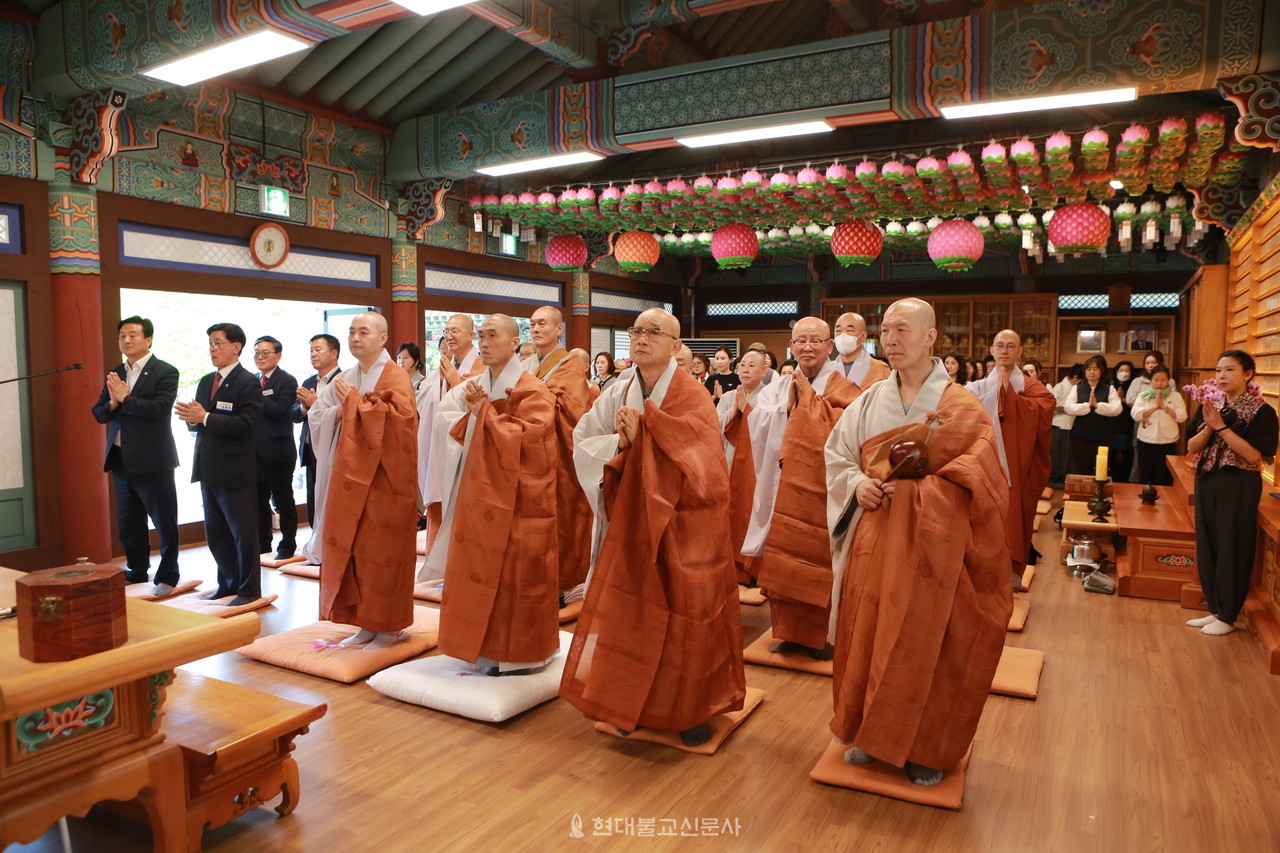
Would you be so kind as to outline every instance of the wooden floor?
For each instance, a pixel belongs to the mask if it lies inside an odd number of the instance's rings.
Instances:
[[[502,725],[479,723],[396,702],[361,684],[342,686],[227,654],[196,663],[192,670],[302,701],[329,703],[329,714],[296,743],[302,778],[301,806],[287,819],[263,808],[204,836],[207,851],[363,851],[616,849],[974,851],[1259,851],[1280,849],[1280,677],[1268,675],[1248,632],[1212,639],[1182,624],[1195,614],[1172,603],[1088,594],[1055,562],[1057,530],[1047,523],[1037,542],[1046,555],[1030,592],[1031,612],[1025,633],[1007,635],[1007,644],[1044,650],[1047,658],[1038,702],[991,696],[974,743],[963,810],[954,813],[819,785],[807,776],[830,738],[831,683],[829,679],[748,665],[748,684],[768,691],[765,703],[713,758],[601,735],[570,705],[557,699]],[[281,597],[261,618],[267,634],[316,620],[318,583],[264,570],[264,590]],[[97,813],[72,822],[74,849],[96,853],[150,850],[148,831]],[[692,838],[639,838],[639,821],[737,820],[739,834]],[[183,555],[183,577],[212,577],[207,551],[192,549]],[[594,837],[595,819],[635,818],[631,836]],[[748,642],[767,628],[768,608],[742,607]],[[53,832],[18,850],[59,851]],[[585,839],[570,837],[574,816],[580,816]]]

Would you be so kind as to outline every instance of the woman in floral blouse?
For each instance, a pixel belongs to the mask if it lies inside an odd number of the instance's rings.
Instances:
[[[1187,426],[1188,454],[1197,454],[1195,492],[1195,520],[1198,573],[1209,615],[1187,622],[1209,636],[1230,634],[1246,599],[1255,556],[1258,505],[1262,490],[1261,466],[1275,455],[1280,427],[1275,410],[1262,400],[1260,387],[1251,383],[1255,372],[1255,360],[1243,350],[1230,350],[1219,356],[1214,381],[1197,396],[1202,405]]]

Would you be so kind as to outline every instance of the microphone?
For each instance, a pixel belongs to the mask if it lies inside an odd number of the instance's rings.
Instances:
[[[21,381],[29,380],[35,378],[73,370],[82,370],[84,366],[80,363],[74,363],[70,365],[52,370],[36,373],[0,380],[0,385]]]

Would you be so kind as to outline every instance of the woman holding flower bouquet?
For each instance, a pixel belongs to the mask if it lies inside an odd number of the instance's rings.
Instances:
[[[1255,372],[1255,360],[1243,350],[1230,350],[1219,356],[1214,381],[1186,389],[1201,406],[1187,427],[1188,454],[1199,454],[1196,464],[1195,517],[1198,573],[1210,615],[1186,622],[1209,636],[1230,634],[1247,595],[1255,554],[1258,504],[1262,494],[1262,462],[1275,456],[1280,425],[1275,410],[1263,401],[1260,387],[1251,382]]]
[[[1130,414],[1137,425],[1137,459],[1140,483],[1173,486],[1172,474],[1167,465],[1167,457],[1175,452],[1180,426],[1188,417],[1182,397],[1170,384],[1169,369],[1161,364],[1149,369],[1147,387],[1136,394]]]

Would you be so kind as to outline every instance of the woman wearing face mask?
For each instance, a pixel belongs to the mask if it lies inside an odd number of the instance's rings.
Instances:
[[[718,348],[714,353],[712,361],[713,372],[705,378],[704,385],[712,394],[714,399],[718,402],[724,394],[730,393],[736,389],[740,383],[740,379],[733,370],[733,359],[726,348]]]
[[[1209,635],[1224,635],[1232,632],[1248,592],[1255,557],[1258,505],[1262,491],[1262,466],[1276,454],[1279,425],[1275,410],[1248,386],[1256,372],[1254,358],[1240,350],[1230,350],[1220,355],[1215,372],[1216,386],[1224,397],[1222,401],[1205,401],[1187,426],[1188,454],[1197,454],[1194,492],[1197,563],[1200,583],[1210,615],[1186,622]]]
[[[968,380],[968,367],[966,362],[960,354],[956,352],[950,352],[943,358],[943,363],[950,381],[957,384],[964,385]]]
[[[1172,474],[1166,463],[1167,457],[1175,452],[1181,424],[1187,419],[1187,413],[1182,397],[1171,385],[1169,370],[1162,365],[1155,365],[1148,379],[1148,387],[1138,394],[1130,413],[1137,424],[1136,447],[1139,482],[1159,485],[1173,485]]]
[[[1090,474],[1095,473],[1095,460],[1099,447],[1109,446],[1114,429],[1113,422],[1123,409],[1123,400],[1118,392],[1107,379],[1107,364],[1104,356],[1092,356],[1085,363],[1084,380],[1075,387],[1074,392],[1063,405],[1064,413],[1074,416],[1071,432],[1071,473]]]
[[[1109,473],[1113,481],[1127,483],[1134,468],[1135,459],[1134,448],[1134,437],[1136,433],[1136,427],[1130,413],[1131,404],[1126,401],[1128,391],[1136,377],[1136,371],[1132,362],[1126,360],[1117,363],[1113,376],[1113,382],[1122,403],[1122,410],[1113,423],[1114,431],[1110,442]]]
[[[1151,386],[1151,371],[1156,367],[1164,364],[1164,357],[1162,351],[1153,350],[1145,355],[1143,359],[1143,369],[1137,373],[1129,384],[1125,396],[1126,407],[1134,421],[1134,461],[1130,472],[1131,478],[1137,478],[1136,482],[1146,483],[1140,476],[1137,448],[1138,419],[1131,411],[1138,397]],[[1172,388],[1172,379],[1169,384]]]

